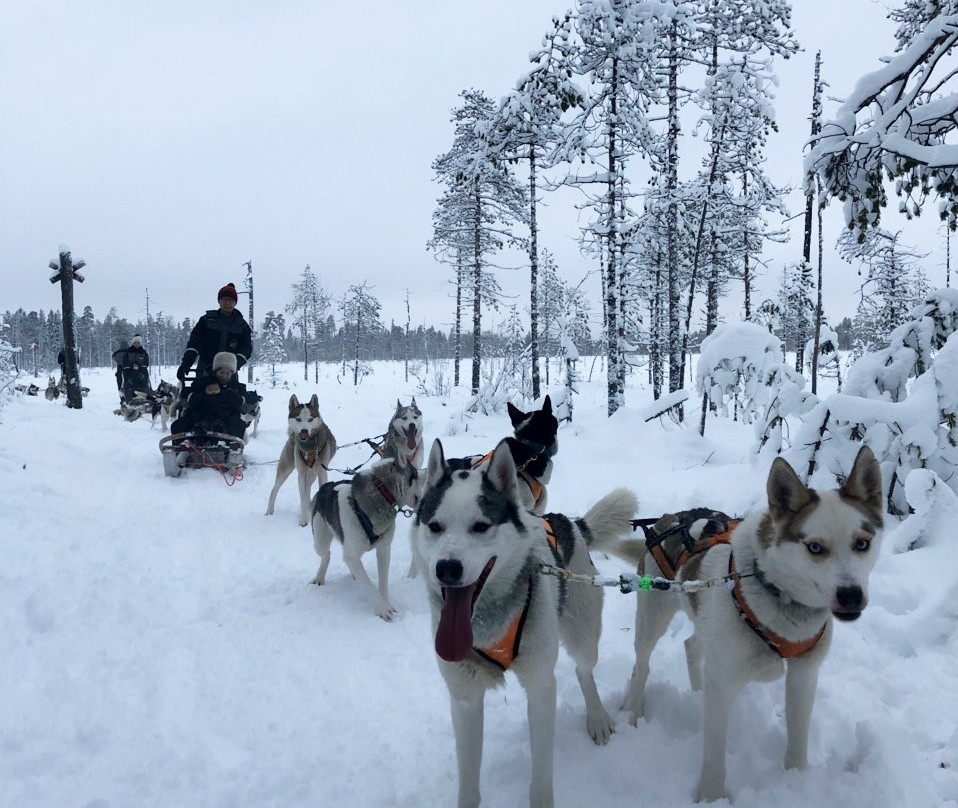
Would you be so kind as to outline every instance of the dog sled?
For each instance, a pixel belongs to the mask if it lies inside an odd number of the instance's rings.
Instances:
[[[214,468],[222,473],[229,484],[242,479],[242,472],[247,464],[244,454],[245,438],[227,432],[224,420],[199,421],[189,430],[169,435],[160,439],[159,446],[162,455],[165,475],[169,477],[179,477],[184,469]],[[181,417],[188,412],[189,407],[184,405],[185,393],[191,383],[195,383],[197,377],[194,371],[182,380],[178,390],[168,385],[170,392],[171,410],[178,410]]]
[[[244,453],[244,443],[243,439],[227,433],[211,431],[197,430],[192,432],[167,435],[159,440],[159,447],[163,458],[164,474],[169,477],[180,477],[184,468],[215,468],[225,475],[232,475],[234,481],[239,478],[247,463]]]

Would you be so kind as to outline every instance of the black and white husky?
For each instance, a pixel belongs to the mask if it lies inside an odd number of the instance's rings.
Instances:
[[[586,704],[586,728],[595,743],[607,743],[615,725],[602,704],[593,675],[601,629],[603,594],[601,588],[579,583],[566,584],[540,573],[541,565],[553,565],[575,573],[594,574],[589,548],[604,549],[632,530],[630,522],[637,505],[635,495],[623,488],[609,493],[578,520],[552,513],[540,518],[527,509],[509,443],[500,441],[487,464],[474,469],[455,470],[446,461],[441,443],[437,439],[432,445],[412,535],[414,560],[427,587],[439,666],[450,693],[458,763],[460,808],[480,804],[479,773],[483,739],[483,704],[485,691],[502,683],[505,668],[514,671],[527,693],[532,767],[530,805],[545,808],[553,805],[553,757],[556,705],[555,666],[560,638],[576,664],[576,672]]]
[[[524,505],[538,515],[544,514],[547,503],[547,485],[550,481],[553,466],[552,457],[558,452],[558,420],[553,413],[550,396],[546,394],[541,409],[524,412],[507,401],[507,409],[514,432],[513,436],[505,439],[513,458],[517,473],[522,483],[520,491]],[[479,467],[491,458],[491,452],[486,455],[478,455],[461,458],[453,458],[448,461],[453,468],[462,469]]]
[[[409,405],[404,405],[397,399],[395,412],[390,420],[384,440],[379,450],[383,457],[392,457],[407,463],[418,469],[422,468],[424,453],[422,430],[422,413],[413,397]]]
[[[374,600],[376,614],[384,620],[390,621],[396,612],[388,600],[388,574],[392,542],[398,510],[403,506],[415,504],[417,488],[417,469],[407,462],[386,458],[357,473],[352,479],[326,483],[320,487],[314,499],[312,519],[314,547],[321,560],[320,567],[312,583],[319,585],[324,583],[330,561],[332,540],[334,536],[342,542],[344,560],[353,578],[362,584]],[[376,552],[378,575],[378,591],[363,567],[362,556],[371,550]]]
[[[807,488],[783,458],[774,460],[767,482],[768,507],[751,514],[720,541],[708,540],[705,551],[695,551],[677,570],[676,581],[704,581],[741,576],[731,593],[725,585],[679,597],[659,592],[638,596],[635,639],[636,660],[624,706],[635,724],[644,713],[650,654],[667,629],[680,602],[692,619],[695,633],[685,643],[691,688],[704,691],[704,754],[695,799],[708,802],[726,797],[725,770],[727,732],[733,700],[749,681],[770,681],[785,673],[786,769],[806,768],[809,727],[819,671],[832,639],[832,619],[855,621],[867,605],[868,577],[878,557],[883,517],[883,499],[880,467],[870,448],[860,449],[846,483],[837,490],[818,491]],[[640,560],[640,572],[670,576],[670,562],[649,552]]]

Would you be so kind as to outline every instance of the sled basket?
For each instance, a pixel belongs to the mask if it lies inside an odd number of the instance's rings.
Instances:
[[[165,475],[171,477],[179,477],[184,468],[215,468],[221,471],[246,466],[243,440],[233,435],[217,432],[181,433],[166,436],[159,441],[159,447],[163,457],[164,471]]]

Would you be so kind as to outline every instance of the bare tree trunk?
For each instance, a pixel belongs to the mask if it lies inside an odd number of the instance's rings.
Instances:
[[[537,210],[536,153],[534,145],[530,145],[529,150],[530,225],[530,244],[529,248],[530,266],[530,350],[532,393],[534,399],[538,399],[540,392],[539,348],[538,333],[538,266],[537,227]]]
[[[670,35],[670,47],[668,83],[668,130],[666,148],[667,243],[667,274],[669,333],[668,337],[669,353],[669,391],[672,392],[682,387],[684,371],[682,364],[682,336],[680,312],[680,300],[681,296],[678,255],[678,208],[675,196],[678,185],[678,141],[680,130],[678,115],[678,60],[677,56],[678,22],[673,20]],[[680,417],[683,417],[683,409],[679,406]]]
[[[817,390],[821,329],[823,314],[823,301],[822,282],[823,278],[822,257],[822,213],[819,207],[818,216],[818,233],[819,247],[817,283],[817,298],[815,314],[814,343],[811,370],[811,393],[817,395]],[[821,52],[817,51],[816,55],[813,86],[811,133],[813,138],[821,131],[821,98],[822,86],[820,78]],[[806,197],[805,226],[803,249],[804,261],[810,262],[811,212],[816,193],[810,187]],[[815,189],[819,190],[819,183],[816,177]]]
[[[610,417],[623,405],[623,392],[620,388],[620,378],[619,312],[618,299],[621,292],[618,285],[617,259],[618,255],[615,242],[616,222],[617,138],[617,121],[618,61],[613,57],[612,66],[609,121],[608,128],[608,174],[606,214],[608,225],[607,229],[605,309],[606,318],[607,388],[607,413]]]
[[[454,386],[459,388],[460,382],[460,368],[462,345],[461,347],[462,331],[462,295],[463,275],[464,269],[461,249],[457,249],[457,271],[455,315],[454,376]]]
[[[473,237],[474,262],[473,337],[473,353],[471,387],[472,395],[478,395],[480,384],[481,340],[481,261],[480,236],[482,203],[480,189],[477,182],[474,190],[475,202],[475,219]]]

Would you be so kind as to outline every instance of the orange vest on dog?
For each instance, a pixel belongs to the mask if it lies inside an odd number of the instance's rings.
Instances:
[[[474,649],[479,655],[504,671],[510,667],[519,653],[523,628],[531,602],[533,583],[530,579],[526,601],[523,608],[513,620],[502,637],[492,645],[487,647]],[[540,521],[545,529],[547,541],[555,554],[557,551],[557,541],[551,525],[546,519],[540,517]]]

